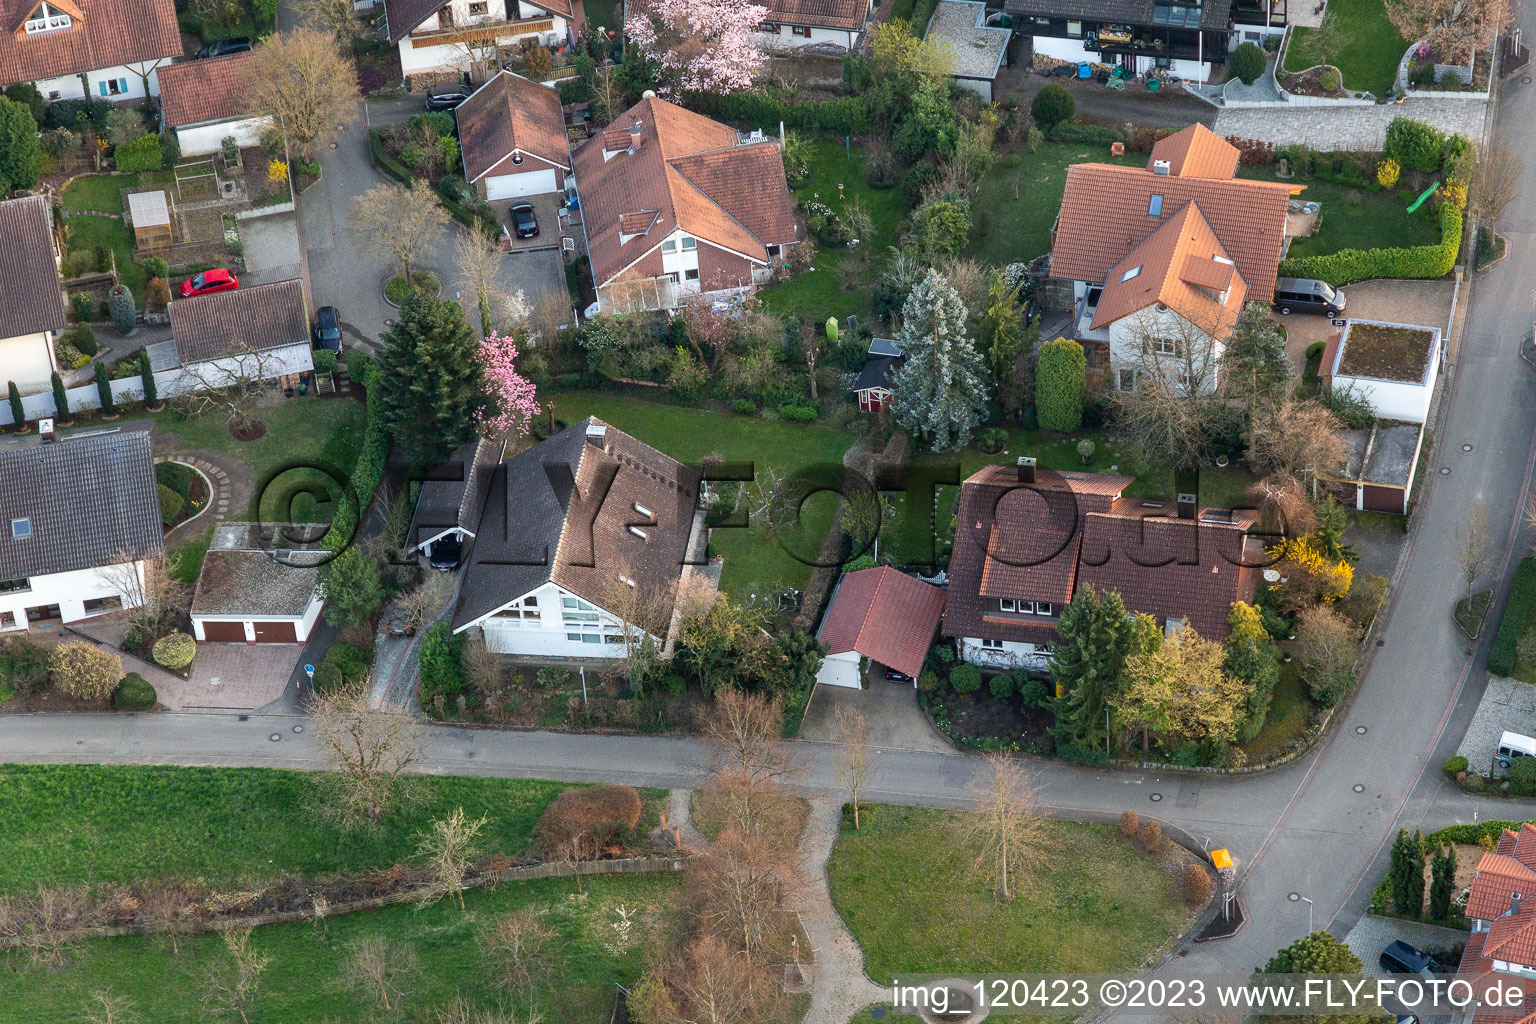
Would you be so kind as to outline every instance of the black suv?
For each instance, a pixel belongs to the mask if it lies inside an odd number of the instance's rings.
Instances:
[[[252,40],[248,37],[233,37],[212,43],[200,49],[195,55],[195,59],[202,59],[227,55],[249,51],[253,48]]]
[[[1304,312],[1324,314],[1330,317],[1337,317],[1346,308],[1347,298],[1344,293],[1323,281],[1282,277],[1276,280],[1273,307],[1283,315]]]
[[[1381,968],[1387,972],[1399,974],[1434,974],[1438,969],[1439,965],[1425,953],[1400,940],[1396,940],[1387,946],[1380,956],[1379,961]]]
[[[433,87],[426,95],[425,108],[429,111],[449,111],[453,110],[467,99],[472,91],[471,87],[461,84],[453,84]]]
[[[341,345],[341,330],[338,310],[333,306],[322,306],[316,312],[316,323],[315,336],[317,348],[339,353]]]

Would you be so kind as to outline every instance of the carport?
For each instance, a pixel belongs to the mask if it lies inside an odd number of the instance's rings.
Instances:
[[[864,658],[912,677],[914,687],[943,611],[945,591],[886,566],[843,574],[835,588],[817,637],[829,650],[817,675],[817,683],[858,689],[861,685],[861,663]]]

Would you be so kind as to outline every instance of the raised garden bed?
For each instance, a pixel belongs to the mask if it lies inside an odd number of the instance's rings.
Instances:
[[[384,293],[386,301],[391,305],[398,308],[403,304],[409,293],[409,287],[403,275],[394,275],[386,282]],[[436,275],[426,271],[413,270],[411,276],[416,287],[424,289],[436,295],[441,293],[441,284]]]
[[[1283,88],[1294,95],[1342,99],[1351,98],[1353,94],[1342,86],[1342,76],[1335,71],[1335,80],[1341,84],[1332,90],[1323,88],[1323,76],[1329,68],[1322,66],[1311,68],[1299,73],[1285,75],[1280,82]]]

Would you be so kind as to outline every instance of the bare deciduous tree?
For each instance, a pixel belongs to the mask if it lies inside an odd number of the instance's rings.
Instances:
[[[293,0],[291,10],[305,25],[329,34],[344,46],[348,46],[366,31],[365,25],[357,16],[353,0]]]
[[[133,1012],[131,1001],[127,998],[113,995],[110,990],[98,990],[92,992],[91,996],[94,1008],[86,1012],[82,1019],[90,1024],[131,1024],[139,1019],[137,1014]]]
[[[413,263],[434,233],[448,223],[450,218],[425,180],[417,179],[409,189],[394,183],[383,183],[352,199],[349,216],[349,228],[362,246],[381,262],[398,264],[402,278],[411,283]]]
[[[1311,532],[1317,526],[1317,515],[1300,482],[1293,477],[1272,474],[1252,485],[1247,492],[1248,499],[1260,514],[1259,529],[1265,533],[1282,535],[1286,537],[1301,537]]]
[[[119,549],[111,558],[112,564],[98,568],[97,573],[103,582],[121,595],[122,606],[130,612],[128,617],[131,622],[147,625],[158,624],[162,617],[171,614],[185,606],[187,587],[173,576],[164,553],[153,554],[138,562],[135,552]]]
[[[859,798],[873,774],[875,757],[869,746],[869,724],[861,712],[845,704],[836,709],[834,729],[834,737],[839,745],[834,770],[841,787],[848,793],[853,810],[853,825],[855,830],[860,829]]]
[[[1012,900],[1011,878],[1038,867],[1048,855],[1050,844],[1047,822],[1040,815],[1036,791],[1020,763],[1001,751],[985,754],[983,765],[969,791],[980,808],[962,818],[961,826],[967,842],[976,850],[975,868],[996,876],[995,898],[1005,901]]]
[[[1508,207],[1519,195],[1524,171],[1522,158],[1500,137],[1491,143],[1479,145],[1469,193],[1469,202],[1474,212],[1494,225]]]
[[[799,888],[800,876],[793,850],[777,837],[765,835],[744,835],[733,828],[726,829],[697,861],[686,882],[705,930],[730,939],[748,961],[760,965],[784,924],[781,913],[789,896]]]
[[[501,255],[498,235],[477,221],[474,226],[455,235],[454,253],[457,272],[467,292],[474,297],[480,318],[482,335],[488,335],[496,328],[493,322],[491,296],[496,289],[497,273],[501,265]]]
[[[467,909],[463,896],[464,880],[479,851],[481,833],[489,823],[489,817],[484,815],[477,819],[469,819],[462,807],[458,807],[446,818],[432,820],[428,831],[418,835],[417,855],[422,858],[432,883],[421,891],[420,901],[424,906],[450,894],[456,896],[462,910]]]
[[[412,625],[418,627],[433,622],[445,609],[453,591],[452,577],[441,573],[431,573],[416,587],[401,597],[400,604]]]
[[[1346,693],[1353,679],[1355,663],[1359,655],[1360,626],[1324,605],[1318,605],[1301,611],[1297,628],[1297,660],[1300,666],[1300,674],[1315,699],[1324,706],[1332,706]]]
[[[393,707],[374,707],[364,686],[349,686],[325,695],[317,695],[310,705],[310,713],[328,765],[340,781],[336,810],[343,823],[353,825],[377,821],[386,809],[403,774],[422,757],[422,744],[419,722],[406,712]]]
[[[257,45],[246,101],[284,134],[306,159],[314,159],[316,150],[328,146],[340,128],[356,120],[361,99],[356,66],[342,51],[334,36],[311,28],[302,28],[269,36]]]
[[[544,1018],[542,1014],[532,1013],[528,1016],[519,1016],[515,1010],[500,1008],[473,1008],[461,995],[457,995],[448,1005],[435,1010],[437,1024],[542,1024]]]
[[[253,1008],[259,995],[262,976],[270,963],[270,957],[254,948],[250,942],[252,931],[249,927],[222,933],[226,956],[217,958],[209,967],[202,988],[204,1008],[212,1012],[237,1015],[243,1024],[249,1024],[248,1011]]]
[[[524,321],[526,326],[528,345],[547,350],[557,350],[561,343],[561,328],[572,323],[575,317],[567,292],[546,291],[537,295],[532,301],[530,306],[525,303]],[[504,308],[504,315],[509,311]]]
[[[549,957],[546,948],[556,934],[530,910],[516,910],[497,916],[482,934],[480,946],[484,955],[501,984],[511,992],[529,991],[548,964]]]
[[[363,993],[374,1005],[376,1011],[389,1014],[395,1011],[406,992],[401,983],[417,966],[416,954],[410,946],[392,941],[383,935],[373,935],[361,939],[355,946],[344,967],[344,980],[348,986]]]
[[[1386,0],[1385,7],[1388,19],[1407,40],[1425,39],[1433,50],[1458,62],[1470,62],[1474,51],[1492,46],[1499,32],[1518,24],[1519,10],[1513,0]]]
[[[1347,456],[1346,446],[1338,431],[1341,424],[1329,409],[1316,402],[1295,402],[1285,398],[1267,408],[1259,407],[1252,417],[1249,428],[1247,460],[1254,471],[1262,475],[1276,474],[1299,479],[1306,473],[1326,473],[1343,467]]]
[[[777,702],[759,694],[751,694],[732,689],[725,689],[718,692],[700,723],[704,739],[710,749],[716,766],[739,772],[755,782],[780,780],[799,767],[781,741],[780,734],[782,715]]]
[[[1209,451],[1215,418],[1221,406],[1215,396],[1218,379],[1218,361],[1212,333],[1225,336],[1226,325],[1215,323],[1203,326],[1183,317],[1148,309],[1129,316],[1130,343],[1119,356],[1125,360],[1115,367],[1121,378],[1116,384],[1133,383],[1112,393],[1120,431],[1133,443],[1176,467],[1196,466]]]
[[[756,1024],[773,1018],[775,997],[772,982],[764,969],[737,953],[717,936],[705,934],[691,939],[684,949],[646,977],[637,987],[630,1001],[636,1018],[652,1024]]]
[[[1459,563],[1467,582],[1467,588],[1470,593],[1478,577],[1487,566],[1492,553],[1492,537],[1486,502],[1479,498],[1473,500],[1467,508],[1463,519],[1456,527],[1457,545],[1456,550]]]
[[[175,385],[179,393],[174,401],[179,411],[189,418],[222,412],[232,432],[250,432],[259,422],[256,412],[267,383],[282,376],[289,368],[275,349],[257,349],[247,341],[237,351],[213,360],[206,360],[183,365]]]

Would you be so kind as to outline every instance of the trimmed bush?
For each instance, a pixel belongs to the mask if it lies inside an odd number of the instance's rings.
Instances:
[[[313,358],[314,368],[317,373],[334,373],[338,361],[336,353],[327,349],[321,349],[314,352]]]
[[[186,504],[186,499],[171,488],[163,484],[157,484],[157,490],[162,521],[167,526],[173,524],[181,514]]]
[[[1489,652],[1488,669],[1495,674],[1509,676],[1514,670],[1519,638],[1536,604],[1536,557],[1526,556],[1518,566],[1501,623]]]
[[[158,700],[153,686],[137,673],[128,673],[122,679],[112,694],[112,705],[120,710],[133,711],[145,711],[153,708]]]
[[[780,417],[784,420],[794,422],[810,422],[817,418],[818,410],[816,406],[786,403],[779,406],[778,410]]]
[[[1536,796],[1536,757],[1522,757],[1513,760],[1507,771],[1510,793],[1515,796],[1524,797]]]
[[[1434,245],[1411,247],[1379,248],[1364,250],[1348,249],[1325,255],[1288,258],[1282,261],[1279,272],[1283,276],[1319,279],[1336,286],[1372,278],[1431,279],[1443,277],[1454,268],[1459,252],[1463,219],[1462,210],[1452,203],[1440,205],[1441,243]]]
[[[98,355],[99,347],[92,329],[88,323],[82,322],[67,331],[64,336],[68,343],[73,345],[81,354],[88,356]]]
[[[1328,66],[1319,75],[1319,86],[1326,92],[1333,92],[1339,89],[1341,85],[1340,75],[1337,69]]]
[[[108,295],[108,305],[114,325],[119,334],[126,335],[131,334],[136,328],[136,310],[132,293],[127,287],[120,284],[112,287]]]
[[[1185,866],[1181,880],[1181,892],[1185,900],[1192,905],[1198,906],[1203,905],[1210,900],[1212,887],[1209,873],[1201,864],[1191,863]]]
[[[1044,130],[1048,131],[1071,119],[1075,113],[1075,102],[1071,94],[1060,84],[1051,83],[1044,86],[1031,101],[1030,112],[1032,119]]]
[[[155,464],[155,480],[185,498],[189,496],[193,484],[198,478],[197,472],[189,466],[178,462],[169,461]]]
[[[348,643],[335,643],[329,648],[316,669],[313,680],[314,691],[318,695],[330,694],[348,685],[361,683],[367,679],[371,668],[372,658],[368,652]]]
[[[957,693],[968,694],[976,692],[981,687],[981,675],[978,667],[971,664],[963,664],[958,666],[951,672],[950,679],[951,685]]]
[[[1426,122],[1398,115],[1391,121],[1386,129],[1384,145],[1384,156],[1396,161],[1401,167],[1426,173],[1437,173],[1440,169],[1447,142],[1447,135]]]
[[[934,692],[940,688],[942,681],[936,672],[932,670],[923,670],[919,675],[917,681],[917,686],[920,691],[927,692]]]
[[[52,683],[68,695],[81,699],[104,699],[110,696],[123,676],[122,663],[120,658],[85,642],[60,643],[49,656],[48,669]]]
[[[1229,54],[1227,65],[1230,74],[1238,78],[1246,85],[1251,85],[1264,74],[1267,66],[1267,59],[1264,50],[1256,44],[1244,42]]]
[[[1070,432],[1079,429],[1083,416],[1083,396],[1086,374],[1086,359],[1081,345],[1072,339],[1058,338],[1044,344],[1039,351],[1036,372],[1036,409],[1040,429]]]
[[[1148,820],[1140,824],[1137,831],[1137,842],[1142,850],[1149,855],[1155,855],[1161,852],[1164,843],[1160,823],[1155,820]]]
[[[174,672],[183,672],[192,664],[196,651],[196,642],[192,636],[178,631],[174,631],[155,642],[152,649],[152,658],[158,664]]]
[[[605,847],[623,844],[638,825],[643,809],[641,797],[632,786],[603,785],[565,790],[545,810],[534,830],[537,847],[546,857],[574,851],[578,856],[593,857]]]
[[[1030,675],[1025,670],[1021,670],[1017,673],[1016,684],[1016,690],[1020,695],[1026,707],[1033,708],[1044,708],[1049,701],[1049,692],[1045,682]]]
[[[1468,770],[1469,764],[1468,759],[1460,755],[1456,755],[1445,761],[1442,767],[1443,772],[1449,777],[1454,778],[1460,773]]]
[[[1015,691],[1012,673],[1003,672],[996,675],[989,681],[989,689],[994,699],[1003,700],[1013,695]]]
[[[1139,817],[1136,811],[1129,810],[1124,810],[1120,816],[1119,825],[1120,832],[1127,837],[1132,837],[1136,835],[1139,825]]]
[[[757,406],[751,399],[739,398],[731,401],[731,408],[733,412],[739,415],[751,416],[756,414],[758,410]]]
[[[27,422],[22,399],[17,384],[13,381],[8,381],[7,387],[8,399],[14,425],[19,428]]]
[[[438,623],[427,630],[423,637],[420,649],[420,697],[423,707],[430,707],[437,696],[452,697],[462,692],[466,685],[462,665],[462,654],[466,639],[463,634],[453,635],[447,623]]]
[[[160,169],[163,165],[163,154],[160,136],[156,134],[147,134],[127,144],[115,148],[114,157],[118,170],[123,173]]]

